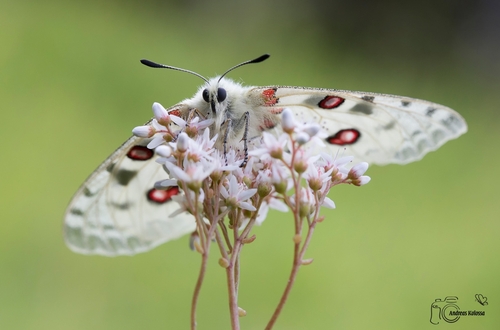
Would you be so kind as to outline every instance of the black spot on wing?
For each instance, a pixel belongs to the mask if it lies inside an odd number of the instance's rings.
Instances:
[[[119,184],[125,186],[137,175],[137,171],[132,171],[124,169],[120,169],[122,170],[117,171],[114,175]]]
[[[369,104],[363,103],[359,103],[357,104],[349,110],[351,112],[360,113],[368,115],[370,115],[373,113],[373,109],[372,108]]]
[[[70,208],[70,213],[73,215],[79,216],[83,216],[84,214],[85,213],[81,210],[76,208],[72,208],[71,210]]]
[[[88,187],[84,187],[82,193],[83,191],[83,194],[87,197],[91,197],[97,194],[97,192],[92,192]]]
[[[110,164],[106,167],[106,171],[110,173],[112,172],[114,167],[116,163],[112,163]]]
[[[403,101],[402,99],[401,104],[403,107],[408,107],[412,104],[411,103],[410,101]]]
[[[373,102],[374,100],[374,96],[370,96],[366,95],[361,97],[364,101],[370,102]]]
[[[426,111],[426,116],[431,117],[432,117],[432,116],[435,112],[437,109],[433,107],[428,107]]]
[[[113,202],[109,205],[111,205],[116,208],[120,210],[128,210],[131,206],[132,204],[128,202],[120,203]]]
[[[389,130],[394,128],[396,124],[396,122],[397,121],[393,120],[391,121],[385,125],[383,127],[384,130]]]

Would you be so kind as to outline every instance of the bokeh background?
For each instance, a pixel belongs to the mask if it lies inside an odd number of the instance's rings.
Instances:
[[[354,1],[341,0],[277,1],[59,1],[2,1],[0,8],[1,149],[0,256],[0,329],[188,329],[191,297],[199,266],[199,255],[189,250],[187,237],[134,257],[109,258],[74,254],[65,247],[60,226],[67,202],[90,172],[130,135],[130,129],[148,120],[154,100],[168,106],[192,95],[201,82],[198,78],[177,72],[151,70],[139,64],[141,57],[197,71],[206,76],[220,74],[230,66],[268,52],[273,56],[265,63],[236,70],[229,76],[250,85],[291,85],[360,90],[404,95],[430,100],[454,108],[466,118],[470,132],[414,164],[369,168],[372,183],[363,187],[339,187],[330,194],[338,206],[318,228],[307,256],[316,259],[312,265],[302,268],[295,287],[275,329],[498,329],[500,325],[499,250],[500,211],[498,170],[500,130],[500,2],[492,0]],[[240,304],[249,314],[241,320],[242,329],[263,329],[281,295],[291,266],[293,226],[289,218],[275,212],[255,232],[258,240],[244,248]],[[229,329],[225,275],[214,253],[199,305],[198,329]],[[429,322],[432,301],[457,295],[461,310],[486,310],[485,317],[462,317],[457,323],[434,326]],[[479,292],[488,298],[489,305],[483,307],[473,300]]]

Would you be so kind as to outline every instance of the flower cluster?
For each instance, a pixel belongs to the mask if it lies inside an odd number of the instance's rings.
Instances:
[[[240,225],[252,217],[259,225],[266,217],[269,207],[282,211],[296,208],[299,203],[305,217],[319,206],[334,208],[335,204],[327,195],[332,187],[339,184],[365,185],[371,179],[364,174],[368,167],[368,163],[360,163],[350,169],[346,168],[352,161],[352,157],[335,158],[326,153],[312,154],[309,145],[322,145],[322,132],[316,123],[298,124],[290,110],[284,109],[282,116],[283,133],[277,137],[264,131],[260,141],[253,141],[246,165],[242,167],[245,155],[232,150],[225,154],[214,148],[218,135],[211,136],[209,126],[213,123],[212,119],[204,120],[194,117],[188,124],[184,119],[170,114],[158,103],[153,103],[154,118],[150,125],[137,127],[132,131],[136,136],[152,138],[148,146],[156,151],[162,157],[157,160],[168,173],[170,178],[156,183],[156,189],[166,189],[171,186],[178,186],[185,192],[183,198],[176,198],[181,210],[195,214],[198,210],[202,210],[202,217],[211,221],[214,214],[229,213],[229,210],[238,211],[240,219],[236,222]],[[301,179],[306,181],[305,187],[296,181]],[[207,210],[210,205],[217,205],[217,209]]]
[[[284,109],[282,113],[281,134],[273,135],[264,131],[260,139],[253,139],[247,153],[230,148],[226,153],[214,147],[221,144],[219,136],[210,131],[213,119],[201,119],[190,114],[189,121],[168,113],[160,104],[154,103],[153,110],[155,117],[149,125],[134,128],[133,133],[137,136],[151,139],[147,147],[155,149],[160,158],[156,160],[168,174],[169,178],[155,183],[155,189],[166,189],[177,185],[184,194],[172,197],[180,206],[170,217],[185,211],[191,213],[196,218],[197,230],[192,236],[192,246],[202,254],[202,268],[193,300],[196,301],[202,279],[211,242],[215,241],[221,250],[220,265],[227,269],[231,315],[233,329],[241,309],[237,304],[237,289],[239,281],[239,256],[242,246],[255,240],[255,236],[249,236],[252,226],[264,222],[270,208],[284,212],[291,211],[294,220],[295,230],[293,241],[296,246],[294,254],[294,268],[288,285],[292,285],[299,266],[311,263],[312,259],[303,260],[304,254],[316,224],[323,220],[319,213],[321,207],[335,208],[335,204],[328,196],[330,189],[339,184],[365,185],[371,179],[364,175],[368,167],[368,163],[360,163],[350,168],[352,157],[336,157],[323,153],[315,153],[313,146],[322,146],[324,135],[317,123],[298,123],[289,109]],[[302,231],[304,222],[309,228],[303,242]],[[286,301],[288,287],[281,302]],[[196,308],[194,302],[192,314]]]

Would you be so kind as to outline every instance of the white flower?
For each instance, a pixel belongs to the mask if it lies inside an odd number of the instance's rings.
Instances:
[[[310,188],[314,191],[322,190],[328,182],[329,182],[331,178],[330,176],[334,169],[334,166],[328,169],[323,166],[317,166],[313,161],[309,166],[307,170],[304,175],[304,177],[308,183]]]
[[[225,188],[227,187],[221,186],[220,194],[224,197],[227,206],[236,207],[247,210],[252,211],[256,211],[256,208],[251,204],[245,201],[254,195],[257,191],[257,189],[245,189],[239,185],[235,176],[231,175],[229,180],[228,189]]]
[[[363,175],[367,170],[369,165],[365,162],[362,162],[352,167],[348,174],[348,178],[351,179],[351,183],[357,186],[359,186],[367,184],[371,179],[371,178],[367,176],[363,176]]]
[[[201,188],[203,180],[204,180],[212,173],[215,168],[212,163],[190,162],[185,161],[182,168],[172,163],[168,162],[164,164],[168,170],[171,177],[172,178],[187,184],[188,188],[194,191],[197,191]],[[169,184],[169,180],[164,180],[162,185]]]
[[[278,139],[273,135],[267,132],[263,132],[262,137],[262,142],[260,146],[252,150],[248,154],[251,156],[255,156],[263,158],[274,158],[276,159],[289,158],[289,154],[284,153],[284,149],[287,143],[288,136],[284,134],[280,135]]]

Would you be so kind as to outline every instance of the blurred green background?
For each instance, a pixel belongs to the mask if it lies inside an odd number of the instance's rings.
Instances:
[[[414,164],[369,168],[372,183],[364,187],[338,187],[330,194],[338,206],[317,229],[307,256],[316,262],[301,269],[296,285],[275,329],[498,329],[500,325],[499,251],[500,211],[498,176],[500,124],[500,42],[500,7],[496,1],[302,1],[144,1],[3,1],[0,7],[1,138],[4,142],[0,165],[1,185],[0,232],[0,329],[188,329],[191,296],[199,267],[199,255],[189,250],[187,237],[134,257],[109,258],[74,254],[65,247],[60,226],[67,203],[88,174],[130,135],[131,129],[149,119],[154,100],[168,106],[192,95],[202,81],[193,76],[171,71],[153,71],[139,64],[142,57],[212,76],[242,61],[267,53],[273,56],[265,63],[237,70],[229,75],[250,85],[292,85],[369,91],[404,95],[430,100],[454,108],[466,118],[470,132]],[[249,314],[241,320],[242,329],[263,329],[281,295],[291,267],[293,226],[289,218],[274,213],[255,231],[258,240],[244,248],[240,304]],[[198,329],[229,329],[225,275],[214,253],[199,305]],[[461,310],[486,310],[485,317],[463,317],[456,323],[433,326],[429,321],[432,301],[457,295]],[[489,305],[483,307],[473,300],[479,292],[488,298]]]

